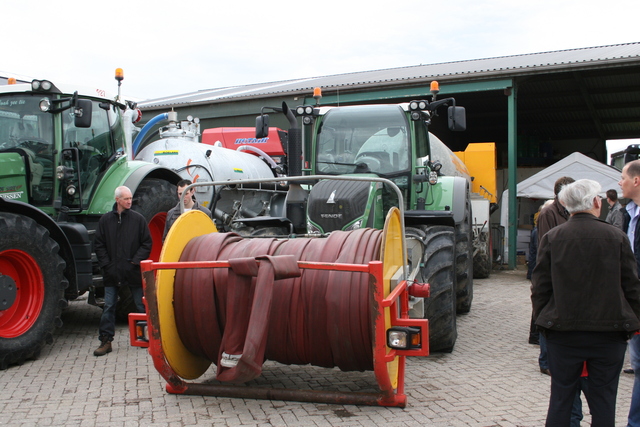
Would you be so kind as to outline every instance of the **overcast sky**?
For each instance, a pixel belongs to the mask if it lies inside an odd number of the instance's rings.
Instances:
[[[142,99],[150,99],[205,89],[407,66],[606,45],[639,41],[640,1],[540,0],[534,2],[514,0],[394,1],[304,0],[246,1],[140,1],[32,0],[22,2],[1,0],[3,41],[0,75],[8,77],[39,78],[115,91],[114,69],[124,68],[123,95]]]
[[[639,42],[640,0],[540,0],[533,2],[518,0],[391,1],[387,0],[352,1],[346,0],[298,1],[220,1],[139,1],[33,0],[21,2],[1,0],[3,41],[0,75],[27,79],[38,78],[116,91],[114,69],[124,69],[123,95],[143,100],[214,88],[389,68],[635,42]]]

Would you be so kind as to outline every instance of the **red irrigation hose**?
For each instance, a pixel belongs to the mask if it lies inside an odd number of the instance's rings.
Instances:
[[[205,261],[228,260],[234,263],[234,269],[178,269],[174,289],[174,309],[178,333],[185,347],[192,353],[208,359],[218,366],[218,380],[245,381],[260,374],[259,369],[265,359],[287,364],[308,364],[325,367],[337,367],[344,371],[373,370],[373,339],[371,306],[368,274],[347,271],[303,269],[298,272],[299,277],[291,277],[269,282],[261,272],[255,277],[243,275],[257,266],[254,258],[268,256],[268,260],[260,261],[260,270],[266,262],[274,265],[268,267],[279,271],[292,270],[279,264],[289,259],[297,271],[296,261],[309,261],[327,263],[363,264],[379,259],[382,234],[380,230],[363,229],[350,232],[334,232],[327,238],[302,238],[286,240],[265,238],[255,239],[244,239],[234,233],[213,233],[192,239],[185,248],[180,261]],[[238,373],[226,373],[219,361],[223,352],[236,355],[243,353],[243,367],[237,366]]]

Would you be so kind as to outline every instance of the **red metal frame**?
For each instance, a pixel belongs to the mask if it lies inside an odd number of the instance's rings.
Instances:
[[[147,346],[156,368],[163,378],[167,381],[166,390],[170,393],[299,401],[314,402],[406,407],[407,398],[404,391],[405,356],[425,356],[429,355],[428,340],[428,319],[408,319],[408,297],[410,286],[406,281],[401,281],[385,299],[383,285],[383,264],[379,261],[373,261],[366,265],[356,264],[327,263],[298,261],[298,267],[302,269],[332,270],[368,273],[375,307],[373,316],[374,340],[374,372],[381,393],[357,393],[299,390],[189,383],[180,378],[167,362],[162,346],[161,333],[157,325],[159,317],[154,271],[163,269],[208,268],[229,268],[230,264],[226,261],[154,262],[149,260],[141,262],[147,314],[131,314],[129,320],[131,346]],[[421,329],[422,348],[409,350],[391,350],[386,344],[387,318],[391,320],[389,326],[413,326]],[[149,343],[135,339],[135,323],[139,320],[147,320]],[[389,375],[388,364],[397,359],[397,387],[393,388],[393,381]],[[388,308],[388,318],[384,313]]]

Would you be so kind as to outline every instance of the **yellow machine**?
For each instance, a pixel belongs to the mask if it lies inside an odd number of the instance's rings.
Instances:
[[[492,248],[490,216],[498,207],[497,202],[496,174],[497,164],[495,142],[470,143],[465,151],[453,153],[464,163],[472,181],[472,196],[471,194],[474,239],[473,244],[474,278],[488,278],[492,268]]]

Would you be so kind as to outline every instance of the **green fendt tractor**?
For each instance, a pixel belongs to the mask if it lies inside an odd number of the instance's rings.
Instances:
[[[35,80],[28,84],[0,85],[0,369],[37,356],[44,344],[52,342],[54,328],[61,326],[60,312],[68,302],[90,290],[88,302],[99,304],[102,282],[92,247],[93,236],[99,217],[113,208],[115,189],[122,184],[128,186],[134,194],[133,209],[143,214],[148,221],[154,241],[153,257],[159,254],[166,211],[175,205],[175,184],[180,178],[175,172],[151,163],[131,160],[131,143],[135,120],[139,118],[139,112],[133,103],[120,101],[120,96],[110,97],[102,90],[84,90],[54,85],[47,80]],[[116,74],[119,87],[122,77],[120,68]]]
[[[436,137],[428,132],[428,126],[440,107],[446,112],[449,128],[457,132],[466,128],[465,108],[456,105],[453,98],[435,100],[437,91],[433,90],[432,101],[421,100],[395,105],[370,105],[335,107],[301,106],[292,111],[285,105],[273,110],[285,112],[290,122],[288,155],[289,165],[288,175],[335,175],[361,177],[383,177],[393,182],[402,190],[404,202],[403,210],[410,268],[416,281],[430,283],[431,297],[416,302],[415,311],[429,320],[430,351],[452,351],[457,337],[456,314],[470,311],[473,294],[473,242],[470,185],[470,178],[463,163]],[[351,230],[363,227],[382,228],[386,214],[390,207],[399,205],[397,194],[379,182],[321,180],[301,186],[298,192],[292,191],[292,183],[287,198],[286,214],[296,232],[322,234],[337,230]],[[256,119],[257,137],[264,137],[268,129],[268,116],[263,114]],[[300,117],[304,128],[295,127]]]

